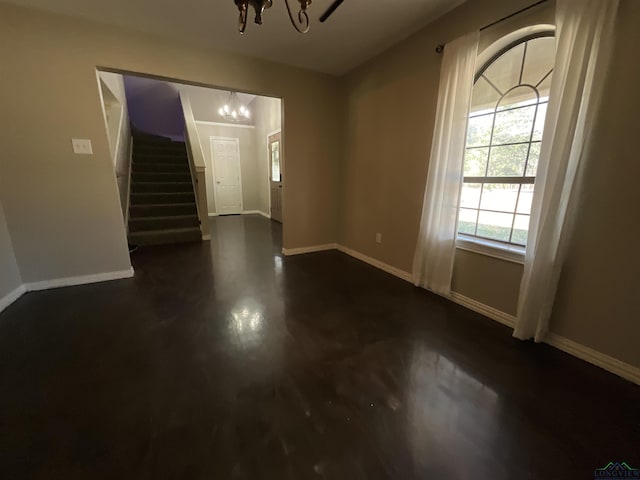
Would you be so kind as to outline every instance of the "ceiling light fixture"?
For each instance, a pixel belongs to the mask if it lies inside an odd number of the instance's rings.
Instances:
[[[255,12],[255,24],[262,25],[262,15],[264,11],[272,6],[274,0],[233,0],[240,12],[239,19],[239,32],[243,35],[246,29],[249,6],[252,6]],[[295,16],[290,3],[291,0],[284,0],[286,4],[287,9],[291,23],[296,30],[301,33],[308,33],[310,24],[307,10],[313,0],[297,0],[300,5],[300,9]],[[327,10],[320,18],[320,22],[325,22],[345,0],[335,0]]]
[[[250,113],[249,109],[242,105],[237,95],[235,92],[230,92],[228,102],[218,110],[219,115],[228,122],[245,122],[250,120]]]

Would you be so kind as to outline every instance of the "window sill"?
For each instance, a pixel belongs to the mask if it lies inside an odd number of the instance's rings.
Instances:
[[[500,242],[463,235],[458,235],[456,242],[456,248],[467,251],[484,255],[519,264],[524,264],[525,248],[517,246],[509,245]]]

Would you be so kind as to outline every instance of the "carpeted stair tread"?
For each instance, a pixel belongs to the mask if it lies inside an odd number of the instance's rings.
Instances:
[[[188,164],[180,165],[165,164],[159,165],[156,163],[134,163],[132,168],[133,173],[152,173],[156,172],[161,173],[183,173],[187,175],[191,175]]]
[[[201,232],[199,227],[192,227],[190,228],[183,228],[145,231],[129,233],[129,242],[138,245],[156,245],[174,243],[180,243],[200,241],[201,239]]]
[[[142,218],[163,216],[184,215],[197,214],[197,210],[195,202],[193,203],[171,204],[144,204],[132,206],[130,209],[130,214],[129,221]]]
[[[154,216],[131,218],[129,222],[129,231],[132,233],[165,230],[169,230],[189,228],[199,228],[199,220],[197,215],[193,214],[187,215],[159,216]]]
[[[189,182],[134,182],[131,188],[132,193],[192,193],[192,184]]]
[[[131,200],[130,205],[149,204],[162,204],[183,203],[187,203],[195,199],[194,192],[163,192],[155,193],[144,192],[142,193],[131,193],[130,196]]]

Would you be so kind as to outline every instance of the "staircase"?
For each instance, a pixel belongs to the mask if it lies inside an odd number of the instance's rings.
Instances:
[[[168,138],[135,132],[133,136],[133,151],[128,229],[128,241],[130,245],[152,245],[201,241],[202,237],[197,212],[196,203],[185,143],[172,141]]]

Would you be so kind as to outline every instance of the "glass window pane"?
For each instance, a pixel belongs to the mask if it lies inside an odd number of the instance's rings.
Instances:
[[[552,68],[554,63],[555,41],[555,37],[542,37],[531,40],[527,42],[526,58],[523,72],[522,83],[533,85],[537,85]]]
[[[471,107],[470,109],[471,115],[483,112],[493,111],[501,96],[489,83],[482,75],[475,84],[473,89]]]
[[[524,107],[497,113],[493,137],[493,144],[501,144],[528,141],[530,140],[533,127],[533,122],[536,106]]]
[[[500,241],[508,242],[510,238],[512,222],[513,222],[513,214],[497,213],[480,211],[479,215],[478,224],[477,235],[483,237]]]
[[[481,201],[480,209],[487,210],[496,210],[496,211],[513,213],[515,211],[519,187],[519,184],[484,184]]]
[[[460,206],[463,208],[468,208],[477,209],[479,206],[481,189],[482,185],[477,183],[464,183],[462,188]]]
[[[519,79],[523,60],[524,48],[524,43],[523,43],[506,52],[490,65],[484,74],[503,94],[510,88],[519,84]]]
[[[464,176],[485,176],[489,148],[472,148],[466,150],[464,164]]]
[[[276,141],[271,143],[271,180],[278,183],[281,179],[280,162],[280,141]]]
[[[530,218],[528,215],[516,215],[514,223],[514,227],[511,242],[517,244],[522,245],[526,245]]]
[[[540,153],[541,143],[537,142],[531,144],[531,146],[529,154],[529,158],[526,171],[524,176],[536,176]]]
[[[473,210],[461,208],[459,213],[458,226],[458,232],[471,235],[475,235],[475,230],[478,211],[477,210]]]
[[[489,145],[491,137],[491,131],[493,123],[493,114],[489,115],[484,115],[470,118],[468,124],[466,144],[467,147],[480,146],[485,146]]]
[[[538,106],[538,111],[536,115],[536,119],[534,128],[533,139],[538,141],[542,139],[543,132],[544,126],[547,110],[548,105],[547,103],[543,103]]]
[[[523,184],[521,187],[519,199],[518,200],[517,213],[525,214],[529,215],[531,212],[531,208],[534,190],[534,185],[528,184]]]
[[[517,145],[511,145],[492,147],[491,150],[487,176],[523,176],[524,173],[529,144],[519,144]]]

